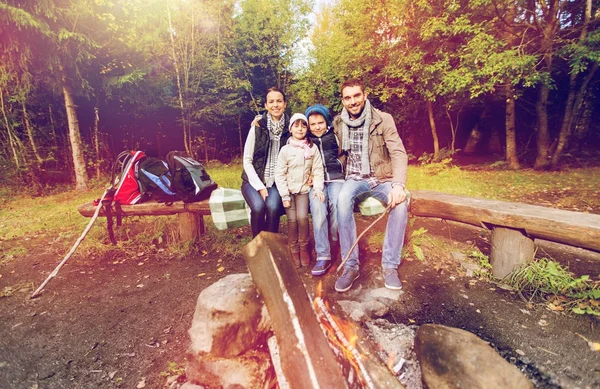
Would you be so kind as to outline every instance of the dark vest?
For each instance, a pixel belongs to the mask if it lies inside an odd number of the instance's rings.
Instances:
[[[318,148],[321,154],[324,164],[324,173],[325,181],[330,181],[344,178],[343,166],[342,162],[338,159],[338,146],[335,135],[332,129],[328,129],[330,130],[320,138],[310,134],[310,137],[313,142]]]
[[[266,114],[264,114],[255,128],[255,145],[252,164],[258,176],[264,184],[264,176],[265,168],[271,144],[268,131]],[[288,129],[289,125],[289,119],[287,115],[284,116],[284,128],[280,138],[280,149],[286,144],[290,134]],[[245,171],[242,171],[242,179],[245,183],[249,180]]]

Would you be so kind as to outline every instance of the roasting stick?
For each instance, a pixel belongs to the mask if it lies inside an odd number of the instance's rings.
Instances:
[[[359,241],[366,232],[374,225],[379,221],[388,213],[391,208],[391,204],[386,207],[386,208],[384,212],[374,221],[359,235],[351,247],[348,253],[337,268],[336,272],[339,272],[347,261],[354,248],[355,248]]]
[[[57,275],[60,269],[72,255],[88,233],[99,214],[100,210],[102,206],[102,202],[108,191],[108,188],[103,194],[99,201],[94,214],[92,218],[83,232],[69,252],[59,264],[52,272],[47,278],[30,297],[32,299],[36,297],[50,280]]]

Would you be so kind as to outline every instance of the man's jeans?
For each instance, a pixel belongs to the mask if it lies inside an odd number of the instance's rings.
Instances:
[[[310,204],[310,210],[312,217],[315,245],[315,249],[317,256],[317,260],[331,260],[331,251],[329,237],[330,236],[332,241],[338,241],[337,204],[338,195],[343,183],[344,182],[335,182],[325,183],[324,191],[325,197],[325,202],[321,202],[318,198],[314,197],[314,193],[312,189],[309,194]]]
[[[376,198],[386,206],[388,202],[388,194],[392,191],[391,182],[383,182],[371,190],[367,181],[350,179],[345,181],[339,193],[337,207],[337,217],[342,258],[345,258],[357,237],[356,225],[354,215],[354,205],[356,200],[361,201],[370,196]],[[383,245],[382,264],[383,268],[397,269],[401,260],[401,254],[408,217],[407,200],[390,210]],[[359,251],[357,244],[344,267],[359,270]]]
[[[259,192],[252,187],[248,182],[243,182],[241,189],[242,194],[251,211],[251,225],[253,237],[264,230],[270,232],[278,233],[280,217],[283,213],[283,207],[281,198],[276,186],[276,184],[267,189],[268,193],[266,200],[263,200]]]

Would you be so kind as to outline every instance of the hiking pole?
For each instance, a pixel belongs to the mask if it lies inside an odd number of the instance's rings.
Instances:
[[[69,252],[59,264],[51,273],[47,278],[30,297],[32,299],[36,297],[50,280],[55,277],[60,269],[72,255],[83,240],[91,228],[98,216],[102,205],[102,201],[110,189],[106,189],[99,201],[94,214],[91,220],[83,232]]]
[[[386,208],[383,213],[364,230],[357,238],[351,247],[348,253],[337,268],[336,271],[339,272],[349,258],[351,253],[358,243],[359,241],[366,232],[379,221],[388,213],[391,208],[391,202]]]

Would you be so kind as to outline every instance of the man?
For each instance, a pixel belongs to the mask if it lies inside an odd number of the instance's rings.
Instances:
[[[325,183],[324,190],[326,201],[322,202],[311,192],[309,196],[310,210],[312,217],[317,261],[310,274],[318,276],[326,273],[332,262],[332,249],[329,238],[335,244],[338,240],[338,227],[336,209],[337,197],[344,179],[342,162],[338,158],[338,144],[331,125],[332,120],[328,109],[320,103],[306,108],[305,115],[308,119],[311,140],[317,146],[323,161]],[[330,228],[330,237],[328,233],[328,223]],[[329,224],[327,218],[329,213]]]
[[[383,246],[382,263],[385,286],[390,289],[398,290],[403,287],[396,270],[400,264],[401,254],[407,222],[407,207],[405,189],[408,157],[402,142],[399,136],[392,116],[371,107],[364,85],[361,80],[351,79],[343,83],[341,87],[343,110],[334,120],[334,132],[341,142],[340,154],[347,156],[346,171],[346,179],[339,193],[337,207],[337,217],[342,259],[346,257],[357,236],[353,209],[356,201],[372,196],[391,207],[387,224]],[[359,258],[358,247],[355,247],[345,264],[343,273],[336,282],[335,290],[339,292],[348,291],[359,276]]]

